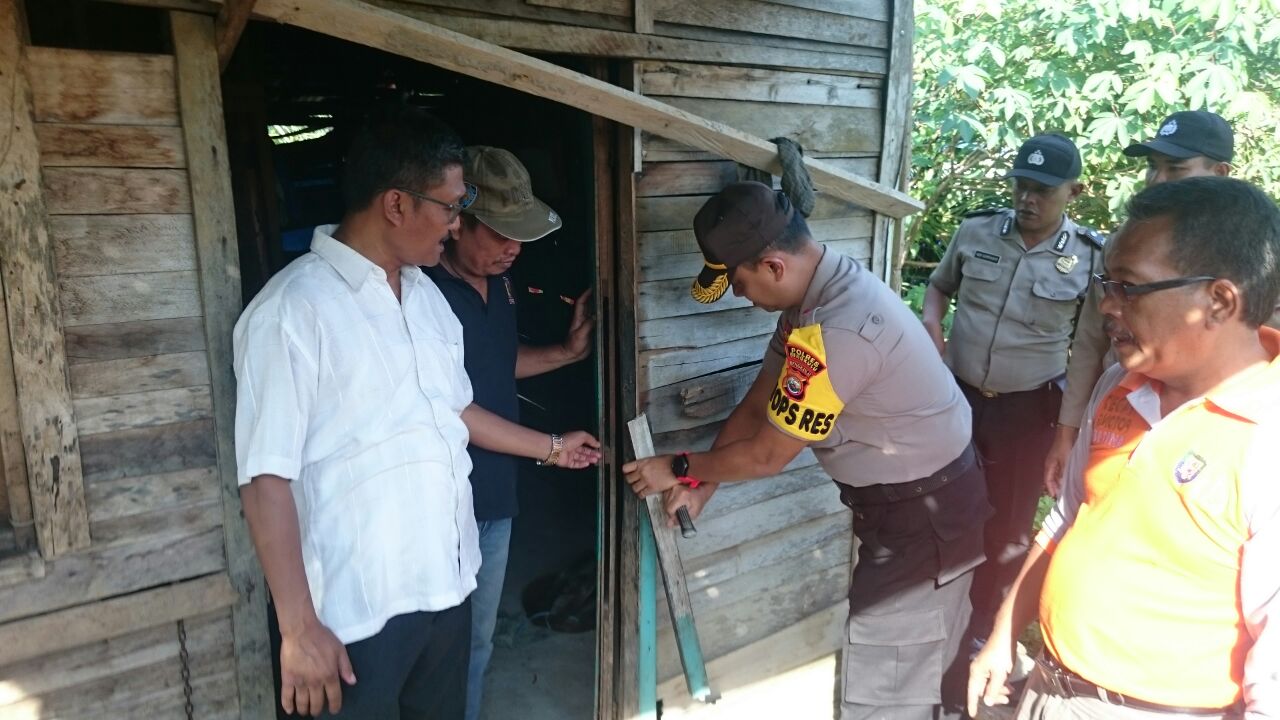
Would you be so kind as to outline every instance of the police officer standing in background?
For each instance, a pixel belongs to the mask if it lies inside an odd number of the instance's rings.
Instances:
[[[734,183],[707,201],[694,218],[694,231],[706,263],[692,290],[696,300],[713,303],[729,288],[767,311],[783,311],[755,382],[723,425],[710,451],[653,457],[624,465],[627,480],[640,497],[664,491],[668,515],[685,505],[695,518],[719,483],[775,476],[807,446],[836,481],[842,502],[854,510],[853,532],[861,541],[850,587],[850,617],[844,639],[844,681],[840,719],[937,720],[944,697],[944,668],[957,680],[964,676],[964,656],[957,657],[969,616],[969,588],[974,569],[982,560],[982,524],[989,512],[982,475],[970,442],[970,412],[958,388],[913,315],[893,291],[855,261],[814,242],[804,219],[785,196],[760,183]]]
[[[1102,238],[1096,231],[1078,225],[1065,215],[1066,206],[1080,195],[1081,156],[1073,142],[1060,134],[1035,135],[1022,145],[1007,176],[1012,182],[1013,208],[973,212],[958,228],[939,266],[932,274],[924,303],[922,320],[973,409],[973,439],[984,463],[989,498],[996,512],[986,525],[985,561],[974,577],[972,638],[976,649],[985,639],[994,613],[1012,583],[1030,546],[1033,520],[1042,486],[1042,461],[1054,438],[1073,327],[1081,302],[1089,290],[1091,272],[1102,271]],[[942,320],[952,296],[956,297],[956,311],[949,342],[943,340]]]

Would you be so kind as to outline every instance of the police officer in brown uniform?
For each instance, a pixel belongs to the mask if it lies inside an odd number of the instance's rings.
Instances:
[[[924,330],[896,294],[854,260],[818,245],[786,196],[758,183],[735,183],[707,201],[694,219],[695,233],[706,262],[692,290],[696,300],[714,303],[729,287],[765,310],[783,311],[755,382],[724,424],[711,450],[645,459],[623,466],[629,483],[640,497],[663,491],[668,514],[685,505],[695,517],[720,483],[775,476],[807,446],[837,483],[842,501],[854,511],[853,532],[861,541],[850,587],[850,616],[844,637],[842,720],[872,718],[935,719],[943,701],[944,667],[963,682],[965,658],[956,659],[969,616],[969,589],[974,568],[982,562],[982,523],[990,512],[983,479],[970,442],[970,409]]]
[[[1162,121],[1155,136],[1145,142],[1131,144],[1123,151],[1126,156],[1146,158],[1147,166],[1145,181],[1147,186],[1193,177],[1230,175],[1234,152],[1234,134],[1227,121],[1215,113],[1199,110],[1174,113]],[[1044,484],[1056,497],[1068,454],[1077,438],[1089,397],[1106,364],[1105,359],[1111,344],[1102,328],[1102,319],[1095,291],[1082,310],[1071,348],[1066,383],[1055,438],[1044,463]],[[1280,330],[1280,312],[1267,324]]]
[[[1091,272],[1102,272],[1102,238],[1096,231],[1078,225],[1065,215],[1065,207],[1080,194],[1081,159],[1074,143],[1060,134],[1034,136],[1020,147],[1010,172],[1014,209],[973,212],[958,228],[942,260],[930,278],[922,319],[973,409],[973,440],[983,459],[989,496],[996,512],[986,526],[985,563],[976,573],[972,593],[974,620],[971,632],[979,645],[985,637],[995,611],[1015,578],[1030,545],[1033,520],[1042,485],[1042,461],[1053,439],[1074,321],[1089,288]],[[949,341],[943,344],[941,321],[951,296],[956,297],[956,311]]]

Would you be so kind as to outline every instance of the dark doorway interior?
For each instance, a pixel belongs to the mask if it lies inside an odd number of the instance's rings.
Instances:
[[[340,220],[342,204],[337,183],[343,147],[364,113],[378,101],[399,99],[428,108],[459,132],[466,143],[499,146],[515,152],[532,174],[535,193],[564,217],[564,229],[525,247],[512,271],[522,342],[535,345],[562,341],[572,310],[569,300],[593,284],[596,258],[595,207],[590,116],[586,113],[398,57],[293,28],[250,24],[222,81],[246,303],[276,270],[307,251],[313,226]],[[588,718],[593,713],[595,680],[594,597],[597,550],[597,474],[560,471],[522,462],[519,515],[516,520],[483,717],[506,718],[516,706],[524,717]],[[598,361],[594,358],[520,383],[522,424],[543,430],[596,429]],[[561,594],[586,592],[576,623],[557,617],[558,633],[523,612],[521,594],[544,588],[556,574],[568,581]],[[570,58],[547,58],[578,70]]]

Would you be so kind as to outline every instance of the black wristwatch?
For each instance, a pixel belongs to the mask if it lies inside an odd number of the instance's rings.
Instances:
[[[674,456],[671,462],[670,467],[672,472],[676,478],[681,478],[688,477],[689,467],[689,463],[687,453],[681,453]]]

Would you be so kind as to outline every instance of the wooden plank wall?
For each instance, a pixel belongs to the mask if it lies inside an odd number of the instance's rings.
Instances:
[[[0,587],[0,623],[18,623],[44,613],[225,571],[222,497],[218,478],[211,394],[192,216],[192,200],[177,100],[173,57],[30,47],[26,51],[58,284],[74,412],[78,426],[92,544],[88,549],[45,563],[43,573]],[[0,717],[148,717],[180,713],[182,699],[175,624],[168,624],[0,668]],[[197,706],[200,718],[240,715],[229,609],[187,621]]]

